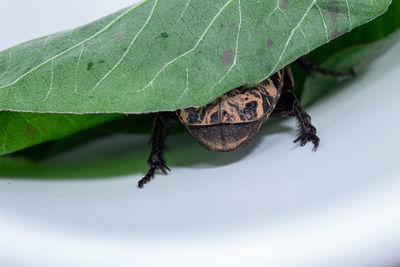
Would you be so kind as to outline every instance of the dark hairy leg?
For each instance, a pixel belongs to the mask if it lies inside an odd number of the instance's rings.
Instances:
[[[319,145],[320,140],[317,135],[317,131],[315,127],[311,124],[311,118],[302,107],[300,103],[296,97],[292,92],[288,91],[283,94],[278,101],[275,109],[271,115],[274,117],[278,117],[287,115],[296,117],[299,125],[299,129],[297,137],[294,141],[294,143],[300,142],[301,146],[304,146],[308,142],[312,142],[314,145],[313,151],[316,151]]]
[[[321,74],[335,77],[346,76],[350,75],[355,76],[355,73],[353,69],[349,70],[351,71],[343,72],[338,72],[332,71],[325,69],[319,67],[315,62],[304,56],[303,56],[296,60],[296,63],[306,71],[309,75],[313,76],[314,72],[316,72],[321,73]]]
[[[163,152],[165,140],[171,125],[171,122],[175,119],[175,114],[171,112],[161,112],[156,115],[153,128],[152,135],[150,140],[151,146],[151,153],[149,158],[147,162],[150,167],[150,169],[144,177],[139,181],[138,186],[139,188],[143,188],[144,185],[151,181],[154,177],[155,171],[160,170],[165,176],[167,173],[167,171],[170,171],[165,162],[163,158]]]

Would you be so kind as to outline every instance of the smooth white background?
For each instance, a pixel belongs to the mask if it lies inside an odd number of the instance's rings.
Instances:
[[[143,190],[137,190],[136,184],[146,170],[145,162],[148,154],[148,136],[121,135],[97,141],[32,167],[35,178],[0,178],[0,266],[224,266],[394,266],[400,264],[400,168],[398,159],[400,126],[399,108],[400,47],[399,43],[383,57],[364,69],[357,78],[344,84],[333,94],[308,109],[319,132],[321,143],[319,151],[313,154],[310,144],[303,148],[291,143],[295,135],[294,119],[269,121],[253,143],[243,150],[227,154],[209,152],[195,143],[187,133],[171,136],[167,143],[169,147],[166,158],[172,171],[168,177],[159,176]],[[22,1],[16,0],[1,4],[3,13],[0,19],[0,50],[32,38],[81,25],[129,5],[133,1]]]

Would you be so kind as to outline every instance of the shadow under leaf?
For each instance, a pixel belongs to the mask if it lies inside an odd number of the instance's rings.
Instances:
[[[149,135],[117,134],[94,140],[83,145],[78,146],[66,152],[54,155],[44,160],[33,160],[17,154],[0,158],[0,178],[13,178],[49,180],[70,179],[94,179],[115,177],[129,175],[144,175],[148,168],[146,161],[150,152],[148,143]],[[228,153],[221,153],[210,151],[201,146],[192,138],[188,132],[173,134],[167,140],[167,148],[165,154],[165,158],[172,170],[176,167],[199,168],[205,168],[219,166],[225,166],[238,161],[250,154],[259,144],[264,136],[295,130],[281,125],[282,119],[273,119],[265,124],[256,138],[246,148]]]

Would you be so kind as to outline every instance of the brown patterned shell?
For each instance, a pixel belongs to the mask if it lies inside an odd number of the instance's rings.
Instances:
[[[200,107],[192,107],[179,110],[176,112],[181,122],[187,126],[201,126],[223,124],[233,124],[253,122],[259,120],[266,120],[272,112],[279,98],[282,88],[283,70],[281,70],[255,87],[251,88],[247,88],[243,86],[235,89],[223,95],[208,105]]]

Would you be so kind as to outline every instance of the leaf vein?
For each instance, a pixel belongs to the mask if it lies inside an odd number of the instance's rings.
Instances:
[[[284,11],[279,7],[278,7],[276,8],[275,9],[275,10],[279,10],[286,19],[287,22],[290,27],[294,27],[290,22],[289,18],[288,17]]]
[[[181,95],[178,100],[180,101],[189,89],[189,70],[190,69],[186,68],[186,87],[182,94]]]
[[[0,75],[0,80],[2,79],[7,72],[11,69],[12,65],[12,48],[10,48],[9,51],[9,65],[5,71]]]
[[[78,66],[79,66],[83,52],[84,48],[84,47],[83,43],[81,49],[80,53],[77,64],[76,64],[75,68],[74,79],[74,83],[75,93],[77,93],[78,92],[76,79]]]
[[[81,126],[77,124],[78,123],[69,116],[64,114],[63,114],[64,119],[68,121],[70,124],[79,129],[80,127],[81,129]]]
[[[349,21],[350,25],[350,29],[354,28],[353,27],[353,23],[352,21],[350,8],[348,0],[346,0],[346,2],[348,13]]]
[[[173,32],[175,29],[178,23],[180,22],[184,15],[186,11],[192,0],[188,0],[182,12],[181,13],[180,17],[178,19],[175,23],[173,27],[172,28],[171,32]]]
[[[150,13],[143,26],[142,27],[134,37],[131,42],[129,46],[125,51],[121,57],[113,67],[104,75],[94,87],[90,90],[88,94],[92,93],[116,68],[120,65],[122,61],[126,56],[127,55],[139,36],[144,30],[150,21],[153,16],[153,14],[158,2],[158,0],[155,0],[154,4]]]
[[[324,28],[327,40],[327,42],[329,42],[329,38],[327,25],[322,11],[319,5],[316,2],[316,6],[319,12],[320,13]]]
[[[266,79],[274,73],[274,72],[281,62],[282,59],[288,47],[291,40],[292,40],[293,36],[296,31],[301,25],[311,10],[314,6],[316,4],[317,0],[313,0],[309,7],[307,9],[304,15],[300,20],[296,26],[294,27],[289,36],[281,53],[279,57],[277,62],[270,73],[260,81],[258,82],[260,82]]]
[[[21,113],[21,114],[25,121],[29,124],[36,129],[39,134],[44,137],[45,136],[44,132],[40,129],[41,128],[37,126],[29,120],[24,112]]]
[[[34,71],[62,56],[72,50],[89,41],[93,39],[102,33],[107,30],[112,26],[119,20],[125,16],[145,2],[146,1],[144,1],[137,4],[128,9],[112,21],[102,29],[91,36],[82,41],[50,58],[36,66],[31,69],[23,74],[14,81],[6,85],[0,87],[0,89],[4,89],[14,85],[22,79]]]
[[[47,94],[45,98],[42,102],[46,101],[50,95],[53,88],[54,72],[54,60],[51,61],[52,67],[51,72],[50,87]]]
[[[282,11],[279,6],[279,4],[280,0],[277,0],[277,3],[275,8],[270,12],[265,20],[267,22],[273,14],[275,12],[278,10]]]
[[[233,0],[228,0],[225,4],[218,12],[211,21],[193,48],[189,50],[170,61],[164,65],[161,69],[154,77],[151,81],[142,88],[136,91],[137,92],[141,92],[143,91],[153,84],[153,83],[166,68],[181,58],[184,57],[194,51],[199,45],[205,36],[216,20],[222,12]]]
[[[50,36],[46,36],[48,37],[45,39],[44,45],[43,43],[43,48],[46,48],[47,44],[49,40]]]
[[[299,27],[299,31],[300,29],[302,36],[303,34],[303,37],[306,42],[308,50],[309,53],[311,49],[310,46],[309,42],[306,35],[301,27]]]
[[[212,88],[212,89],[219,85],[231,72],[236,65],[237,64],[237,60],[239,45],[239,41],[242,24],[242,15],[241,4],[241,0],[238,0],[239,10],[239,20],[238,31],[236,39],[235,57],[234,58],[233,63],[226,73],[225,74]]]

